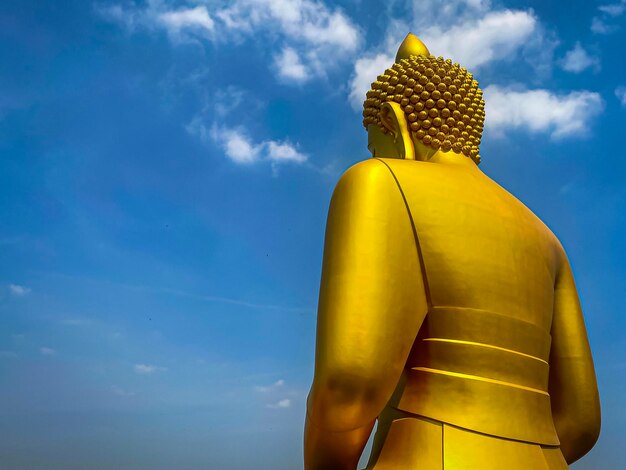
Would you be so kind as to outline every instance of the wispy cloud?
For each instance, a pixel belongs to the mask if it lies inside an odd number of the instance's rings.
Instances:
[[[391,19],[388,32],[382,43],[371,50],[364,52],[355,63],[354,71],[350,84],[350,101],[355,109],[359,109],[371,82],[387,67],[393,63],[397,46],[409,30],[416,31],[432,53],[450,58],[473,70],[479,69],[495,62],[510,60],[524,50],[531,49],[544,51],[545,58],[540,54],[533,54],[533,64],[538,68],[543,67],[542,60],[550,61],[555,42],[547,36],[532,10],[493,9],[490,1],[484,0],[469,1],[463,0],[454,0],[444,3],[433,0],[425,0],[413,3],[412,18],[409,22],[399,19]]]
[[[307,155],[300,152],[295,146],[288,142],[268,141],[266,142],[267,148],[267,158],[273,163],[284,163],[288,162],[299,163],[303,163],[308,159]]]
[[[579,41],[575,45],[571,50],[567,51],[564,57],[559,61],[559,65],[565,70],[569,72],[578,73],[590,68],[596,71],[600,71],[600,62],[599,58],[591,55],[583,48]]]
[[[157,372],[162,372],[167,371],[167,368],[149,364],[138,363],[140,364],[134,364],[133,369],[137,374],[142,375],[151,375]]]
[[[9,284],[8,286],[9,292],[13,295],[18,297],[22,297],[26,295],[31,292],[31,289],[27,287],[21,285],[15,284]]]
[[[277,402],[272,404],[270,404],[266,405],[267,408],[274,409],[282,409],[289,408],[291,405],[291,400],[289,399],[282,399]]]
[[[17,358],[18,356],[16,352],[12,351],[4,350],[0,350],[0,358]]]
[[[622,106],[626,106],[626,86],[620,86],[616,88],[615,93],[616,96],[622,105]]]
[[[266,161],[275,164],[282,164],[287,163],[300,164],[307,161],[308,156],[300,151],[297,144],[287,141],[277,141],[271,140],[256,142],[250,138],[247,131],[243,127],[231,128],[215,125],[208,128],[201,117],[197,117],[186,127],[189,133],[198,137],[204,142],[221,148],[227,158],[239,165],[251,165],[262,161]]]
[[[258,162],[261,157],[262,147],[260,144],[254,144],[243,129],[237,129],[221,128],[214,126],[209,133],[213,141],[222,147],[227,157],[236,164],[245,165]],[[194,134],[193,130],[196,126],[201,124],[197,124],[190,129],[190,133]],[[200,135],[204,135],[203,131]]]
[[[300,81],[306,76],[313,77],[324,76],[327,69],[339,61],[347,59],[350,53],[355,51],[360,41],[360,32],[353,22],[341,9],[328,7],[324,2],[316,0],[234,0],[229,7],[215,13],[222,20],[226,30],[240,34],[256,34],[263,32],[277,33],[281,39],[281,50],[291,50],[288,58],[298,57],[299,67],[294,67],[293,60],[289,69],[290,77]],[[284,78],[286,69],[279,69],[278,74]]]
[[[622,0],[621,2],[606,4],[598,6],[598,15],[594,16],[592,19],[590,28],[593,33],[604,35],[616,32],[620,27],[614,23],[615,19],[623,15],[626,10],[626,0]]]
[[[188,31],[199,34],[210,32],[214,30],[215,24],[208,12],[206,6],[201,5],[194,8],[186,8],[166,11],[157,15],[158,19],[173,37],[180,38],[181,32]]]
[[[52,356],[57,354],[57,352],[56,350],[49,347],[40,347],[40,353],[45,356]]]
[[[579,181],[575,179],[572,179],[572,180],[563,185],[559,188],[559,193],[565,195],[570,193],[578,187]]]
[[[469,68],[475,69],[486,64],[509,57],[525,45],[532,34],[537,32],[538,26],[538,20],[531,11],[502,10],[504,11],[489,11],[481,18],[469,20],[448,28],[438,26],[431,28],[424,34],[424,38],[436,54],[451,58]]]
[[[273,39],[281,53],[281,67],[277,68],[277,76],[297,81],[324,76],[327,70],[339,61],[344,60],[358,47],[361,37],[359,30],[350,18],[339,8],[332,8],[319,0],[235,0],[222,7],[209,7],[202,5],[186,8],[175,7],[172,1],[150,2],[144,7],[114,5],[100,8],[99,12],[104,18],[122,25],[131,32],[141,28],[156,32],[164,30],[174,42],[209,41],[215,46],[236,42],[243,36],[258,38],[264,35]]]
[[[289,408],[292,404],[292,400],[289,398],[285,398],[285,395],[290,396],[297,396],[298,394],[292,390],[285,390],[285,380],[280,379],[269,385],[260,385],[254,386],[254,390],[263,396],[265,401],[271,400],[273,398],[274,401],[265,404],[266,408],[275,409],[280,409]]]
[[[96,11],[106,20],[119,24],[129,31],[132,32],[144,22],[143,19],[145,15],[142,10],[134,8],[127,8],[118,3],[114,5],[96,5]]]
[[[489,0],[453,0],[444,4],[431,0],[413,2],[413,17],[410,22],[392,19],[387,35],[380,46],[364,53],[356,62],[350,85],[350,101],[355,109],[360,109],[365,93],[376,76],[393,63],[397,46],[408,30],[415,29],[433,54],[447,56],[475,72],[499,62],[521,61],[538,71],[549,70],[554,62],[554,49],[559,42],[542,24],[533,10],[495,8]],[[508,86],[491,85],[485,88],[487,123],[493,133],[502,135],[506,130],[514,129],[547,133],[554,139],[584,135],[588,128],[589,121],[603,110],[603,101],[598,93],[586,90],[563,93],[557,93],[544,89],[529,90]],[[566,70],[577,73],[587,69],[600,69],[599,59],[589,54],[579,43],[560,60],[560,65]]]
[[[554,139],[584,136],[589,126],[589,121],[603,110],[604,104],[602,99],[598,93],[587,91],[578,91],[565,94],[556,94],[548,90],[542,89],[529,90],[489,86],[484,90],[486,105],[486,126],[493,131],[496,135],[512,129],[522,129],[538,133],[547,133]]]
[[[599,17],[593,17],[591,23],[590,29],[593,33],[598,34],[606,35],[614,32],[618,30],[617,26],[605,23],[605,20]]]
[[[292,313],[314,313],[313,307],[293,307],[277,304],[272,304],[252,301],[244,299],[225,297],[217,295],[206,295],[169,287],[157,286],[150,286],[110,281],[91,278],[81,275],[80,280],[84,282],[88,282],[97,285],[112,286],[133,291],[144,292],[155,294],[178,296],[193,299],[200,301],[221,303],[245,307],[258,310],[269,310],[282,311]],[[75,276],[55,272],[55,276],[61,277],[65,279],[79,279]],[[112,332],[112,336],[118,339],[124,336],[124,332],[117,330]],[[14,335],[14,337],[21,336],[23,339],[23,335]]]
[[[285,384],[285,380],[281,379],[273,383],[273,384],[265,386],[254,386],[254,390],[260,393],[267,393],[275,391],[282,388]]]
[[[168,288],[155,289],[142,287],[138,289],[160,292],[180,296],[192,298],[203,301],[223,303],[261,310],[276,310],[280,311],[301,313],[304,312],[312,312],[313,308],[291,307],[273,304],[257,303],[239,299],[217,296],[204,295],[196,294],[180,290]]]
[[[210,112],[213,112],[221,118],[225,118],[232,112],[245,102],[246,109],[250,110],[250,108],[259,108],[261,104],[258,99],[251,93],[243,89],[231,85],[218,89],[210,99]]]
[[[124,333],[119,330],[120,325],[110,323],[92,316],[87,316],[75,315],[63,317],[59,317],[59,315],[44,315],[41,317],[61,325],[67,328],[67,330],[80,330],[80,335],[88,335],[91,337],[96,337],[116,341],[124,337]]]
[[[616,17],[622,15],[626,9],[626,2],[622,2],[618,3],[598,6],[598,10],[610,16]]]
[[[284,164],[302,164],[308,161],[308,155],[302,152],[297,143],[293,143],[288,140],[257,140],[252,138],[249,131],[243,125],[231,126],[226,125],[230,116],[237,108],[245,103],[248,110],[250,101],[253,107],[260,106],[251,93],[235,87],[227,87],[217,91],[207,106],[185,126],[188,133],[200,139],[203,143],[212,148],[220,149],[227,158],[237,165],[249,166],[262,162],[270,163],[275,172],[278,166]],[[219,118],[215,119],[216,114]]]
[[[305,82],[312,78],[297,51],[291,47],[285,47],[275,58],[275,64],[278,70],[279,76],[285,79],[300,82]]]

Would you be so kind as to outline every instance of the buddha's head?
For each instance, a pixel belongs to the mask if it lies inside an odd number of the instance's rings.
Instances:
[[[399,48],[395,63],[374,81],[364,103],[363,123],[368,132],[368,147],[374,156],[428,161],[436,152],[451,152],[471,158],[477,165],[480,161],[479,149],[485,116],[482,92],[472,74],[450,60],[431,56],[427,48],[416,36],[409,34]]]

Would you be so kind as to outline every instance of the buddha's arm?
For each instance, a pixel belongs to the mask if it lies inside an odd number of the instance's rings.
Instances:
[[[318,313],[315,374],[307,405],[307,421],[305,431],[305,469],[311,470],[355,469],[375,421],[392,394],[404,367],[408,354],[427,311],[427,305],[419,257],[412,227],[402,195],[389,169],[382,162],[372,159],[354,166],[341,178],[333,195],[328,218]]]
[[[549,391],[551,398],[553,416],[562,451],[567,462],[572,463],[587,453],[594,446],[600,431],[600,407],[594,367],[580,304],[570,265],[563,253],[563,263],[556,280],[553,321],[551,330],[552,340],[550,359],[550,376]]]

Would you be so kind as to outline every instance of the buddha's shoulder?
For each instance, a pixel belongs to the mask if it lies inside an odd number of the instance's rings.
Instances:
[[[354,190],[380,190],[384,188],[409,189],[415,194],[427,194],[433,191],[441,191],[448,187],[459,187],[468,183],[477,177],[481,178],[482,173],[478,171],[474,172],[460,171],[447,165],[436,164],[411,160],[406,160],[391,158],[370,158],[370,159],[359,162],[348,169],[342,176],[337,185],[337,189],[342,188],[350,188]],[[487,177],[486,181],[473,181],[472,184],[490,185],[491,181]]]
[[[399,183],[388,165],[379,159],[373,158],[356,163],[344,172],[334,189],[331,201],[331,210],[339,210],[364,214],[385,213],[385,217],[393,217],[391,211],[397,215],[401,213],[406,215],[405,205]]]
[[[386,187],[397,186],[393,173],[388,166],[379,159],[371,158],[370,159],[361,161],[353,165],[344,172],[338,182],[335,191],[344,188],[350,188],[354,190],[365,190]]]
[[[392,183],[397,184],[395,177],[396,173],[410,175],[414,177],[426,176],[428,174],[438,170],[437,165],[428,164],[421,162],[387,158],[371,158],[359,162],[350,167],[341,177],[340,182],[362,183],[370,185],[375,184],[385,184]]]
[[[449,165],[410,160],[386,158],[378,160],[388,167],[395,176],[404,178],[432,180],[433,177],[442,178],[448,178],[446,177],[457,178],[470,177],[471,173],[465,171],[460,167]]]
[[[377,158],[369,158],[369,159],[358,162],[347,169],[343,174],[341,178],[343,180],[353,180],[368,179],[374,177],[384,178],[391,176],[390,171],[388,166],[384,164],[382,160]]]
[[[348,169],[341,178],[337,186],[364,187],[369,188],[391,186],[397,187],[415,194],[428,194],[434,191],[439,193],[452,191],[460,196],[467,197],[469,193],[489,199],[497,198],[501,203],[519,203],[516,198],[473,165],[453,165],[392,158],[370,158],[370,159],[359,162]]]

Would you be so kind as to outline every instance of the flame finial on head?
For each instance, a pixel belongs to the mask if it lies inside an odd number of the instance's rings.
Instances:
[[[418,37],[411,33],[409,33],[403,41],[400,46],[397,52],[396,56],[395,61],[398,62],[403,59],[407,59],[411,56],[429,56],[430,52],[426,46]]]

